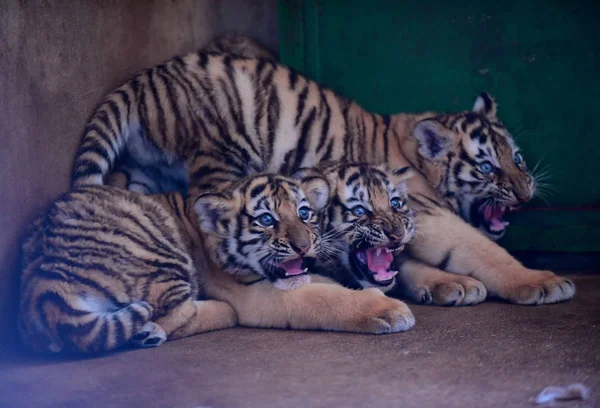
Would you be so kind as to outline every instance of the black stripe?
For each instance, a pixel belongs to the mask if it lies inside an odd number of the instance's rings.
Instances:
[[[310,131],[315,120],[316,114],[316,109],[317,108],[313,107],[310,112],[303,125],[301,131],[301,135],[298,143],[298,147],[296,153],[294,164],[291,169],[291,171],[298,169],[301,165],[304,158],[306,154]]]
[[[384,134],[383,132],[384,150],[384,163],[388,163],[389,159],[388,132],[391,121],[391,119],[390,115],[383,115],[383,119],[385,127]]]
[[[371,114],[371,117],[373,126],[372,137],[372,142],[371,140],[372,147],[371,154],[373,158],[377,157],[376,149],[377,135],[377,119],[374,114]]]
[[[89,159],[85,159],[79,158],[77,162],[76,167],[73,173],[73,176],[75,179],[93,175],[103,175],[102,169],[98,163]]]
[[[165,114],[160,97],[157,90],[155,82],[155,76],[158,77],[158,70],[160,66],[157,66],[155,69],[149,72],[147,77],[149,86],[153,97],[156,110],[156,116],[158,120],[159,136],[162,140],[161,148],[167,145],[167,140]],[[153,140],[157,138],[152,137]]]
[[[252,189],[250,193],[251,198],[253,199],[255,198],[265,190],[267,186],[267,183],[263,183],[265,184],[260,184],[252,188]]]
[[[200,67],[204,70],[206,69],[208,63],[208,59],[209,59],[207,54],[203,52],[200,52],[199,55],[199,61],[198,63]]]
[[[357,180],[360,176],[360,172],[355,172],[350,176],[346,182],[346,186],[349,186]]]
[[[326,161],[331,159],[332,155],[333,143],[333,138],[328,144],[328,146],[323,156],[322,161]]]
[[[325,144],[329,131],[330,122],[331,116],[331,109],[324,94],[322,89],[320,92],[321,97],[321,101],[325,108],[325,117],[322,123],[321,135],[319,141],[316,152],[319,153],[321,149],[325,146]]]
[[[301,118],[304,111],[305,104],[308,93],[309,88],[309,84],[307,83],[301,92],[298,97],[297,111],[296,112],[295,123],[296,127],[299,123]]]
[[[115,340],[115,344],[117,347],[120,346],[125,343],[126,339],[125,336],[125,329],[123,324],[122,321],[118,318],[117,314],[113,314],[112,318],[114,325],[115,329],[114,332]]]
[[[269,161],[272,156],[274,147],[274,142],[276,133],[279,123],[280,118],[281,106],[279,98],[276,87],[272,87],[271,91],[268,98],[268,150],[268,156]]]
[[[99,319],[102,325],[99,331],[96,335],[94,339],[88,344],[87,351],[97,351],[106,350],[106,346],[108,335],[108,320],[105,318]]]
[[[293,69],[289,68],[289,77],[290,89],[294,90],[298,79],[298,75]]]

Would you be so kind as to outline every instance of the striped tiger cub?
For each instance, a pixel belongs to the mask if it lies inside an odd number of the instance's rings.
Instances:
[[[553,303],[571,298],[575,292],[573,282],[548,272],[527,269],[500,247],[481,234],[496,240],[505,230],[504,214],[530,200],[536,191],[536,182],[515,142],[498,117],[496,102],[485,92],[479,96],[471,110],[455,113],[375,114],[269,58],[244,58],[240,53],[195,52],[176,57],[136,75],[105,97],[94,111],[85,128],[73,168],[73,187],[106,184],[107,178],[123,157],[127,156],[131,167],[169,169],[189,181],[189,194],[193,196],[213,189],[215,185],[262,172],[289,175],[301,168],[314,166],[329,160],[340,160],[387,164],[392,168],[413,167],[418,171],[408,182],[409,201],[418,209],[419,233],[407,249],[415,262],[406,264],[397,277],[424,303],[431,301],[431,289],[441,287],[453,296],[438,297],[443,304],[458,304],[453,294],[462,294],[473,303],[482,302],[489,292],[513,302],[525,304]]]
[[[319,273],[329,276],[351,288],[377,287],[386,293],[394,287],[397,272],[396,257],[412,239],[415,233],[414,214],[408,207],[406,180],[413,176],[413,169],[406,167],[392,171],[385,165],[373,165],[365,163],[327,163],[316,168],[299,170],[294,176],[307,180],[311,177],[324,177],[328,180],[330,188],[330,202],[319,215],[324,249],[316,266]]]
[[[183,211],[182,201],[179,195],[156,198],[106,186],[90,186],[64,195],[55,201],[42,216],[33,223],[23,245],[23,261],[19,323],[20,336],[24,344],[37,352],[75,352],[90,353],[113,350],[129,343],[139,347],[155,347],[170,339],[175,339],[206,331],[230,327],[236,325],[236,313],[227,303],[213,300],[199,300],[201,293],[189,249],[189,238],[181,232],[181,227],[171,213]]]

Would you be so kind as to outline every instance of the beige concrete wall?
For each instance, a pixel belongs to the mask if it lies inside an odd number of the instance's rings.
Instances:
[[[275,51],[278,41],[277,0],[241,1],[147,0],[107,1],[102,0],[32,1],[2,0],[0,4],[0,286],[0,328],[10,328],[14,319],[18,289],[17,259],[18,255],[18,240],[28,222],[47,205],[50,200],[68,188],[72,161],[85,121],[95,105],[103,95],[136,72],[177,54],[195,50],[216,35],[232,30],[251,35]]]

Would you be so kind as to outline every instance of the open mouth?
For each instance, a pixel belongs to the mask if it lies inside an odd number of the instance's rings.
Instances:
[[[308,260],[304,258],[296,258],[281,263],[277,265],[278,267],[276,273],[278,279],[285,279],[298,276],[303,275],[308,273]]]
[[[394,278],[398,272],[394,260],[395,255],[399,254],[404,249],[404,245],[400,245],[392,248],[388,247],[380,247],[358,248],[352,251],[351,263],[358,273],[374,284],[382,286],[386,286],[392,283]]]
[[[511,209],[505,205],[488,205],[484,202],[483,204],[475,203],[472,208],[472,220],[474,220],[476,225],[482,225],[490,234],[500,234],[504,232],[509,223],[510,222],[503,220],[506,213]]]

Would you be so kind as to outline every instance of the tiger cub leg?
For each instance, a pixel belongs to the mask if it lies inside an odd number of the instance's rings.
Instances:
[[[264,281],[247,286],[236,282],[233,277],[219,271],[212,272],[207,271],[203,284],[204,290],[212,297],[226,301],[236,310],[240,324],[251,327],[301,329],[314,329],[378,334],[403,331],[407,330],[414,326],[415,320],[408,306],[400,301],[386,296],[378,289],[373,288],[360,291],[351,290],[335,283],[327,278],[311,275],[313,283],[288,291],[275,288],[270,282]]]
[[[418,303],[452,306],[465,305],[473,305],[484,301],[487,296],[487,291],[484,285],[480,282],[468,276],[453,274],[445,272],[437,268],[428,265],[414,259],[408,259],[401,264],[398,274],[396,278],[399,291],[405,296]]]
[[[156,320],[156,324],[160,326],[164,331],[165,335],[163,342],[167,339],[172,340],[210,331],[234,327],[237,323],[237,316],[233,308],[228,304],[224,302],[215,300],[194,300],[189,298],[172,309],[164,316]]]
[[[438,265],[440,269],[458,274],[471,276],[484,284],[489,293],[518,304],[537,304],[554,303],[572,298],[575,293],[575,285],[569,280],[547,271],[534,270],[526,268],[505,250],[451,212],[439,209],[435,212],[427,211],[420,212],[417,219],[417,229],[419,233],[410,246],[410,253],[416,258],[431,265]]]

